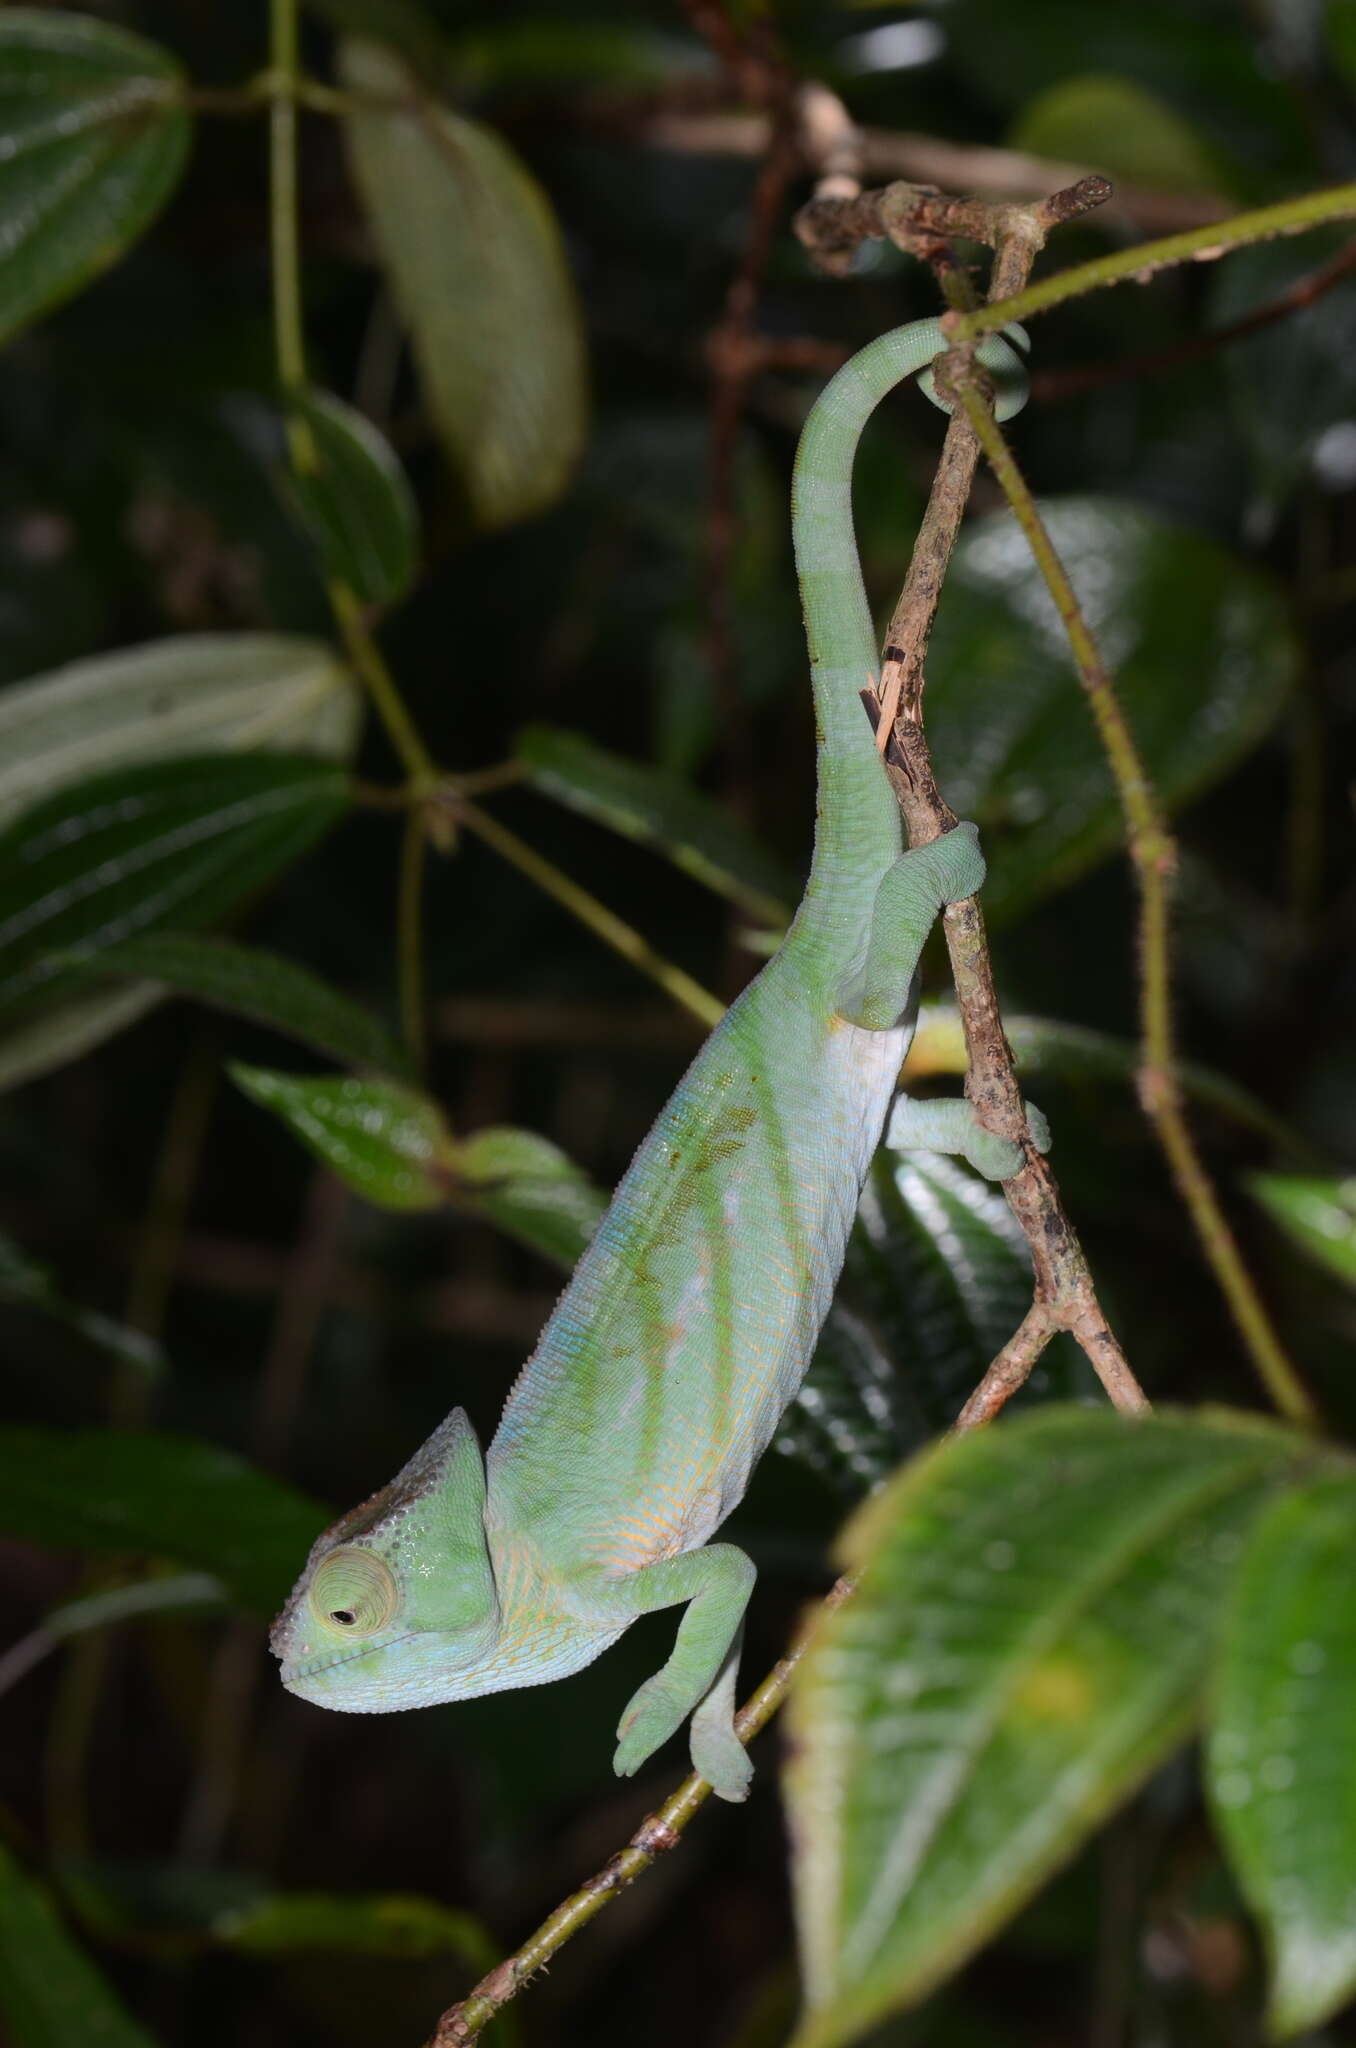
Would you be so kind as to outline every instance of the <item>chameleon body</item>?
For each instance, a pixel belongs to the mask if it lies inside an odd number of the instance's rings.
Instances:
[[[833,378],[809,415],[797,453],[792,520],[817,712],[819,804],[813,861],[803,899],[783,943],[706,1041],[640,1149],[512,1391],[485,1461],[464,1412],[457,1409],[389,1486],[321,1537],[272,1636],[286,1687],[331,1709],[384,1712],[560,1678],[592,1660],[644,1611],[684,1606],[671,1658],[632,1698],[620,1725],[616,1770],[629,1775],[689,1717],[695,1766],[726,1799],[745,1796],[750,1768],[732,1726],[739,1638],[755,1568],[740,1549],[707,1541],[734,1507],[806,1371],[833,1293],[864,1179],[884,1129],[913,1027],[916,962],[940,906],[977,890],[984,868],[971,824],[905,853],[899,814],[861,698],[878,662],[852,531],[851,468],[860,429],[882,397],[946,346],[937,322],[920,322],[881,336]],[[899,1103],[891,1138],[964,1153],[995,1179],[1017,1170],[1021,1148],[981,1130],[966,1103]],[[998,337],[978,353],[997,386],[1000,418],[1026,395],[1020,358]]]

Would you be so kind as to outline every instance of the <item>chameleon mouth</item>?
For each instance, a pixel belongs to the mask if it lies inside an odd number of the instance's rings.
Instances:
[[[371,1642],[327,1655],[313,1657],[290,1668],[285,1665],[281,1675],[283,1686],[294,1691],[298,1684],[366,1656],[379,1649],[386,1650],[413,1639],[414,1631],[408,1632],[379,1644]]]

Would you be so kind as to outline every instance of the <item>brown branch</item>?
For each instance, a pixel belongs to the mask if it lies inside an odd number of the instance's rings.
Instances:
[[[1031,377],[1031,398],[1038,402],[1057,402],[1084,392],[1120,382],[1167,374],[1186,364],[1207,358],[1223,348],[1308,306],[1356,270],[1356,242],[1352,242],[1318,268],[1302,276],[1274,298],[1222,328],[1164,349],[1116,358],[1110,361],[1037,371]]]
[[[702,81],[684,81],[679,88],[646,92],[607,87],[580,94],[563,110],[558,102],[531,109],[534,121],[562,120],[621,141],[682,153],[762,158],[767,152],[770,123],[765,111],[730,111],[725,88]],[[1014,205],[1041,201],[1050,192],[1069,188],[1088,175],[1089,167],[971,143],[958,143],[916,132],[852,127],[848,175],[859,183],[899,179],[968,193]],[[1214,193],[1160,191],[1117,183],[1113,220],[1143,234],[1167,233],[1225,218],[1232,208]],[[821,136],[813,101],[806,110],[805,96],[818,88],[801,87],[802,129],[807,165],[817,177],[833,175],[834,166],[815,150]]]
[[[1282,1345],[1241,1254],[1195,1144],[1187,1118],[1174,1044],[1170,958],[1171,894],[1177,854],[1108,673],[1066,571],[985,397],[962,377],[958,394],[1028,541],[1066,631],[1077,672],[1088,697],[1125,816],[1128,848],[1139,891],[1141,1054],[1139,1092],[1209,1263],[1251,1360],[1278,1410],[1291,1420],[1311,1427],[1317,1420],[1316,1408]]]

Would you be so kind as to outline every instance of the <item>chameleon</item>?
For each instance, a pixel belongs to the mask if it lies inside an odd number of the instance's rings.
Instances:
[[[832,1297],[868,1168],[890,1118],[890,1143],[961,1153],[994,1180],[1018,1171],[1023,1147],[983,1130],[967,1102],[896,1099],[899,1072],[914,1030],[919,953],[941,906],[975,894],[985,874],[975,826],[965,823],[910,851],[864,701],[878,662],[852,524],[851,473],[859,435],[878,401],[947,346],[936,320],[889,331],[862,349],[829,382],[806,418],[793,471],[793,536],[816,708],[818,804],[812,861],[801,902],[782,943],[712,1031],[641,1145],[510,1393],[486,1455],[463,1408],[456,1408],[389,1485],[338,1521],[317,1542],[270,1638],[288,1690],[332,1710],[383,1713],[564,1678],[594,1660],[642,1613],[682,1606],[672,1654],[632,1697],[620,1721],[614,1770],[630,1776],[689,1719],[693,1767],[727,1801],[746,1797],[752,1768],[733,1726],[739,1646],[756,1567],[738,1546],[708,1540],[734,1508],[807,1369]],[[998,335],[978,349],[1003,419],[1025,400],[1023,359]],[[1036,1111],[1027,1110],[1035,1144],[1048,1142]]]

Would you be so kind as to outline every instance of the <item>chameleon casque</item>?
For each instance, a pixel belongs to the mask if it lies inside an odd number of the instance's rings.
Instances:
[[[644,1141],[510,1395],[486,1457],[463,1409],[455,1409],[391,1484],[320,1537],[271,1637],[287,1688],[318,1705],[381,1713],[563,1678],[596,1658],[643,1612],[685,1606],[670,1659],[637,1690],[621,1719],[615,1769],[630,1775],[690,1716],[694,1766],[726,1800],[745,1797],[751,1768],[732,1727],[740,1636],[756,1568],[737,1546],[707,1541],[736,1505],[808,1366],[837,1281],[862,1185],[884,1129],[914,1025],[917,959],[940,906],[976,892],[985,872],[973,824],[910,851],[861,696],[879,662],[851,524],[851,471],[859,434],[878,401],[947,345],[935,320],[894,329],[864,348],[831,380],[810,413],[799,444],[792,495],[795,551],[812,667],[818,739],[818,813],[813,859],[802,902],[783,943],[712,1032]],[[981,1129],[965,1101],[915,1103],[898,1098],[890,1141],[961,1153],[992,1179],[1016,1172],[1022,1149]],[[997,336],[979,348],[1003,419],[1025,401],[1022,358]]]

